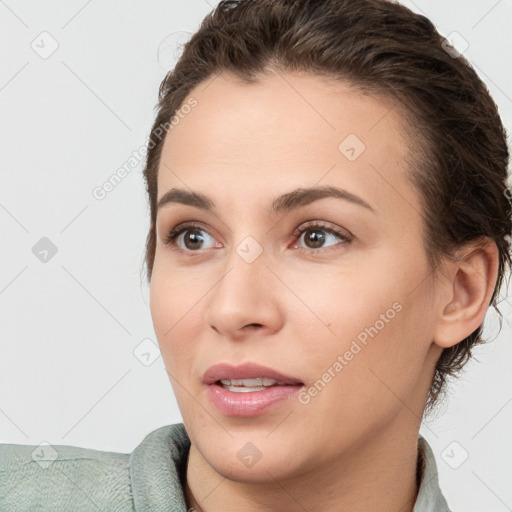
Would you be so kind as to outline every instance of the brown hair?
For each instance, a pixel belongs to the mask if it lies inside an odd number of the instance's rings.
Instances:
[[[150,136],[144,174],[150,206],[151,223],[146,243],[147,280],[151,280],[156,240],[157,175],[163,142],[161,126],[167,126],[193,88],[206,79],[223,72],[229,72],[246,83],[253,83],[269,70],[302,71],[345,81],[381,97],[395,99],[408,123],[408,141],[410,148],[409,177],[420,193],[424,217],[423,237],[430,268],[433,273],[443,258],[454,259],[455,250],[469,242],[484,243],[492,238],[499,250],[498,276],[491,303],[497,311],[497,300],[506,268],[511,266],[510,241],[512,230],[511,204],[506,182],[509,157],[505,132],[497,108],[486,87],[464,57],[451,51],[430,20],[397,3],[381,0],[242,0],[222,1],[204,18],[199,29],[186,44],[174,69],[168,72],[160,86],[156,117]],[[473,345],[483,343],[482,326],[454,346],[443,350],[436,366],[425,410],[430,412],[440,396],[445,394],[446,376],[455,376],[469,359]]]

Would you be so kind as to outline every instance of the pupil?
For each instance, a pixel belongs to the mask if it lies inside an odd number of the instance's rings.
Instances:
[[[313,242],[313,246],[316,247],[321,247],[325,239],[325,236],[320,232],[322,231],[315,230],[311,230],[310,232],[309,241]]]
[[[188,244],[187,242],[191,240],[193,242],[202,242],[203,237],[199,234],[200,235],[196,234],[199,232],[196,230],[194,231],[189,231],[189,234],[185,236],[185,243],[187,246],[188,248]]]

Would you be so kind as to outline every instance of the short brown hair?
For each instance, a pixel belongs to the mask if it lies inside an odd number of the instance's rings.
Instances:
[[[490,302],[497,311],[497,300],[506,268],[511,266],[510,244],[512,229],[511,203],[506,181],[509,158],[505,131],[496,106],[485,85],[464,57],[447,51],[446,40],[439,34],[430,20],[397,3],[380,0],[241,0],[222,1],[203,20],[200,27],[185,45],[181,57],[160,85],[156,117],[150,136],[144,174],[150,206],[151,223],[146,243],[147,280],[151,280],[156,241],[155,231],[158,169],[163,142],[161,126],[169,122],[194,87],[218,73],[228,72],[238,77],[245,83],[254,83],[269,70],[302,71],[342,80],[382,97],[397,100],[410,130],[408,140],[410,148],[409,177],[420,194],[423,210],[423,240],[431,271],[435,271],[443,258],[453,258],[454,251],[469,242],[495,241],[499,251],[499,276]],[[445,390],[446,376],[455,376],[470,358],[472,346],[482,343],[482,326],[454,346],[444,349],[436,365],[425,410],[429,412]]]

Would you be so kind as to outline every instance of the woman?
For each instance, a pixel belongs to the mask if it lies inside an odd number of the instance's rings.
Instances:
[[[447,376],[456,375],[481,339],[483,319],[490,304],[494,306],[506,271],[510,266],[511,205],[506,187],[508,156],[505,132],[495,104],[475,72],[439,35],[429,20],[398,4],[382,0],[259,0],[220,3],[187,44],[176,66],[163,81],[144,172],[150,204],[151,224],[146,246],[147,275],[151,288],[151,314],[164,361],[184,422],[151,432],[130,455],[65,446],[2,445],[2,510],[285,510],[441,512],[450,511],[439,485],[434,454],[419,432],[422,417],[432,411],[445,392]]]

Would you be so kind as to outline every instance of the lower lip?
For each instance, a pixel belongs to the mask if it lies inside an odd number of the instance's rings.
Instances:
[[[261,391],[247,392],[232,392],[225,389],[220,385],[215,383],[208,386],[209,397],[212,403],[218,408],[220,412],[226,415],[248,417],[257,415],[262,413],[275,404],[283,400],[292,398],[303,386],[301,385],[292,385],[272,386],[267,389]]]

